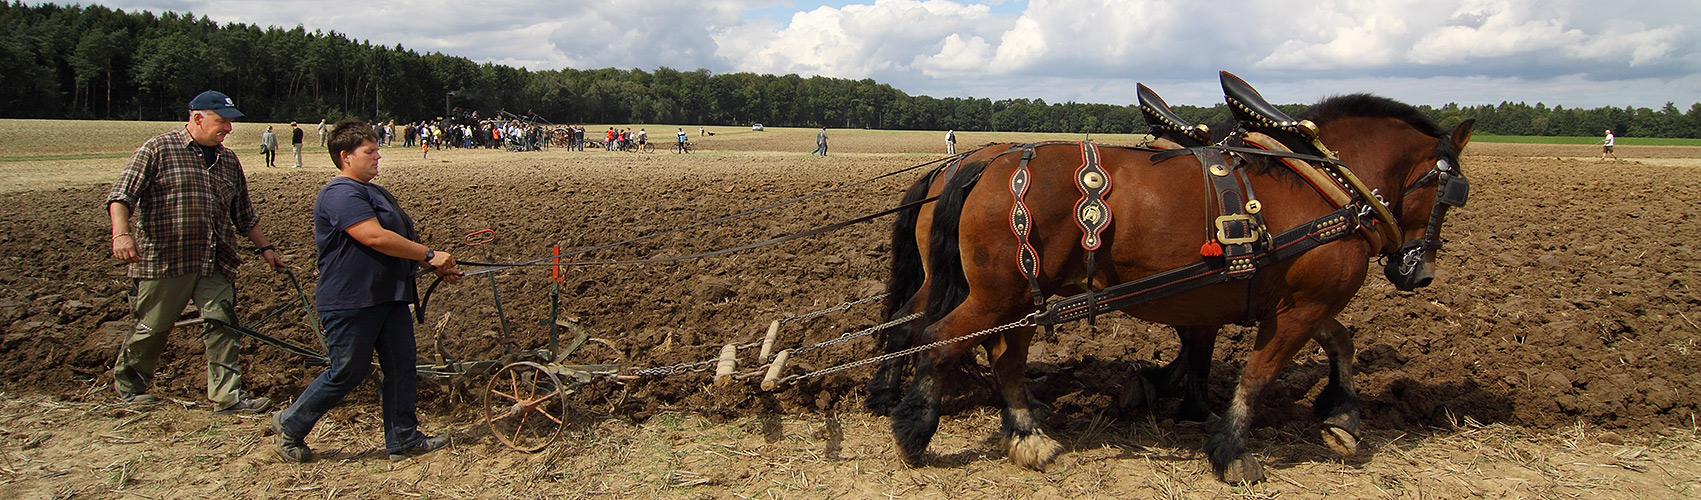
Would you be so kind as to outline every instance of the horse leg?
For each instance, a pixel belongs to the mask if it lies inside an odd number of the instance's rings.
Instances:
[[[1226,417],[1207,440],[1204,450],[1213,468],[1225,482],[1233,484],[1249,484],[1263,480],[1263,469],[1256,459],[1246,454],[1245,443],[1252,417],[1252,409],[1265,386],[1277,376],[1282,368],[1312,337],[1314,321],[1302,321],[1289,317],[1278,316],[1260,322],[1258,335],[1254,348],[1244,368]]]
[[[1361,428],[1358,399],[1353,378],[1354,349],[1351,331],[1331,317],[1318,328],[1315,338],[1327,354],[1331,366],[1329,381],[1315,401],[1314,409],[1319,418],[1323,420],[1321,432],[1324,442],[1334,451],[1344,457],[1352,458],[1356,455]]]
[[[1156,393],[1163,396],[1171,396],[1179,392],[1184,396],[1176,416],[1178,422],[1210,422],[1220,418],[1209,409],[1208,381],[1215,340],[1219,326],[1175,326],[1181,346],[1176,359],[1163,367],[1148,374],[1146,380],[1156,389]]]
[[[948,369],[977,343],[972,341],[951,342],[919,354],[910,386],[903,400],[893,409],[891,416],[893,433],[902,457],[912,465],[919,465],[920,460],[937,429],[941,413],[941,400]],[[976,299],[972,296],[946,316],[923,331],[920,341],[932,339],[949,339],[981,331],[997,325],[993,321],[1000,315],[983,307],[976,307]]]
[[[894,407],[898,404],[900,394],[899,385],[913,358],[908,356],[880,362],[875,373],[866,386],[865,406],[872,412],[879,415],[890,415]],[[916,329],[925,327],[925,320],[918,319],[883,330],[880,334],[884,339],[883,353],[888,354],[909,348]],[[918,293],[910,298],[891,320],[919,311],[922,303],[920,299],[923,295]]]
[[[1062,448],[1058,442],[1046,436],[1031,408],[1029,394],[1025,386],[1024,379],[1028,350],[1034,330],[1030,327],[1007,330],[989,350],[992,356],[993,369],[1003,401],[1002,418],[1003,443],[1012,463],[1041,472],[1060,452]]]

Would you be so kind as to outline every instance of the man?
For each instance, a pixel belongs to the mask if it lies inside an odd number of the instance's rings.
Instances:
[[[682,128],[678,128],[676,135],[677,142],[676,143],[676,154],[686,152],[687,135]]]
[[[956,138],[954,134],[954,130],[948,130],[945,139],[947,143],[947,155],[955,155],[955,148]]]
[[[266,131],[262,134],[261,141],[266,167],[275,167],[275,158],[277,145],[277,141],[272,126],[268,125]]]
[[[326,147],[327,133],[327,126],[325,120],[322,118],[317,127],[317,133],[321,142],[321,147]]]
[[[126,403],[147,403],[157,400],[148,393],[168,334],[187,303],[194,302],[202,318],[234,324],[235,289],[232,280],[242,259],[234,237],[243,233],[257,249],[253,250],[275,269],[286,264],[261,231],[237,154],[221,144],[232,130],[231,118],[243,116],[226,95],[209,90],[190,100],[187,126],[155,137],[140,146],[107,194],[113,256],[130,264],[126,275],[133,279],[132,307],[136,320],[117,357],[113,371],[115,392]],[[212,328],[209,322],[204,333],[208,371],[207,395],[214,403],[214,414],[259,413],[269,407],[269,399],[244,395],[238,359],[240,334],[227,328]]]
[[[292,133],[292,144],[294,155],[294,165],[290,168],[298,168],[302,166],[303,162],[302,155],[302,151],[304,136],[304,131],[298,127],[298,123],[291,121]]]
[[[817,149],[810,154],[818,154],[823,157],[827,156],[827,150],[828,148],[826,128],[824,126],[817,136]]]
[[[1618,159],[1614,151],[1615,139],[1613,132],[1608,128],[1605,132],[1605,137],[1601,143],[1603,144],[1603,152],[1600,161],[1604,161],[1610,155],[1614,160],[1618,160]]]

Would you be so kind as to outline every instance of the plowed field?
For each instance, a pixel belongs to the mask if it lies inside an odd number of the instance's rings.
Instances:
[[[1341,320],[1356,331],[1358,382],[1367,432],[1364,458],[1342,461],[1318,442],[1309,402],[1328,375],[1320,349],[1303,352],[1261,401],[1251,447],[1271,468],[1271,481],[1240,489],[1215,482],[1197,451],[1206,431],[1167,420],[1175,401],[1125,406],[1120,397],[1126,375],[1173,358],[1176,340],[1167,328],[1118,317],[1100,318],[1097,330],[1072,324],[1039,339],[1030,364],[1031,390],[1053,410],[1048,423],[1068,451],[1045,474],[1006,464],[993,437],[998,427],[991,389],[973,381],[960,389],[925,467],[908,468],[895,458],[885,421],[859,406],[867,369],[850,370],[765,394],[750,380],[716,388],[704,372],[589,385],[577,399],[590,424],[538,455],[507,451],[480,424],[484,378],[423,379],[421,401],[426,430],[454,433],[456,448],[394,465],[383,458],[374,390],[358,391],[308,438],[322,459],[306,466],[275,462],[261,418],[208,417],[198,326],[176,330],[153,392],[169,402],[143,411],[114,404],[107,371],[128,323],[128,281],[110,253],[103,196],[133,143],[93,139],[81,150],[53,142],[61,122],[8,122],[0,203],[0,488],[34,497],[514,497],[826,497],[1124,497],[1313,496],[1694,497],[1701,461],[1695,415],[1701,405],[1701,253],[1690,243],[1701,230],[1701,147],[1620,147],[1621,162],[1598,162],[1586,146],[1471,144],[1463,160],[1474,187],[1470,206],[1450,213],[1435,286],[1400,293],[1375,273]],[[742,245],[890,208],[915,174],[863,181],[940,157],[942,133],[834,130],[831,157],[809,157],[814,130],[717,130],[713,137],[696,137],[699,153],[535,152],[387,149],[378,178],[418,220],[426,243],[470,260],[516,261],[651,235],[637,242],[578,256],[596,262],[680,256]],[[578,266],[566,272],[560,311],[615,348],[596,345],[578,361],[614,361],[641,369],[710,360],[724,344],[759,341],[769,323],[878,294],[885,278],[887,218],[829,233],[728,255],[663,263]],[[439,286],[418,329],[422,362],[500,359],[505,349],[547,348],[550,269],[534,266]],[[315,192],[333,173],[322,149],[312,148],[304,169],[266,168],[254,145],[264,125],[243,124],[229,144],[241,152],[262,223],[310,294],[315,275],[310,213]],[[248,390],[281,402],[296,396],[319,370],[278,349],[248,341],[244,354]],[[296,298],[288,279],[249,261],[238,276],[239,314],[249,323]],[[865,305],[785,324],[781,345],[817,343],[879,323],[877,305]],[[1253,330],[1230,326],[1221,337],[1211,387],[1216,401],[1227,401]],[[865,340],[848,342],[796,359],[801,371],[866,357],[875,347]],[[264,332],[317,349],[298,309],[264,324]],[[958,133],[962,145],[1054,137]],[[825,191],[822,196],[706,226],[698,223]],[[492,244],[457,248],[463,234],[494,229]],[[140,124],[98,124],[127,139]],[[494,277],[509,335],[504,332],[487,277]],[[1094,137],[1103,143],[1134,143],[1130,137]]]

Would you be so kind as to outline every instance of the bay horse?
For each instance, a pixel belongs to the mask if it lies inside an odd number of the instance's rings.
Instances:
[[[989,145],[921,178],[905,192],[904,205],[938,195],[938,200],[899,213],[892,232],[892,265],[884,314],[893,319],[923,311],[924,316],[886,332],[886,352],[934,342],[940,346],[880,367],[867,387],[867,406],[889,416],[900,454],[912,465],[919,464],[941,418],[942,376],[975,345],[985,348],[1002,399],[1002,441],[1013,464],[1043,471],[1063,448],[1038,425],[1023,380],[1029,347],[1041,309],[1038,298],[1097,290],[1201,262],[1201,241],[1211,241],[1213,188],[1201,179],[1201,163],[1190,154],[1156,158],[1150,149],[1098,147],[1099,162],[1114,186],[1102,197],[1112,216],[1089,265],[1082,244],[1086,231],[1076,223],[1077,171],[1087,153],[1081,144],[1048,143],[1032,146],[1024,202],[1031,225],[1029,242],[1037,255],[1037,272],[1031,281],[1016,265],[1022,243],[1011,227],[1016,197],[1008,183],[1024,162],[1015,145]],[[1262,480],[1262,466],[1246,452],[1245,441],[1257,396],[1309,340],[1316,340],[1328,355],[1331,377],[1313,406],[1323,422],[1323,438],[1336,453],[1353,456],[1361,428],[1352,368],[1354,354],[1350,330],[1335,319],[1366,280],[1369,263],[1380,256],[1389,260],[1387,274],[1404,291],[1429,284],[1442,221],[1449,206],[1463,206],[1463,195],[1443,188],[1450,175],[1462,181],[1459,156],[1471,136],[1473,120],[1446,131],[1409,105],[1364,93],[1326,98],[1299,117],[1315,123],[1317,143],[1327,144],[1386,208],[1397,223],[1333,239],[1300,254],[1260,266],[1250,277],[1208,285],[1119,309],[1134,318],[1174,326],[1182,344],[1176,360],[1134,382],[1183,395],[1178,421],[1214,420],[1206,389],[1214,341],[1221,325],[1256,321],[1258,330],[1228,410],[1204,445],[1208,460],[1221,480],[1235,484]],[[1339,209],[1299,176],[1266,159],[1247,166],[1247,193],[1256,192],[1267,234],[1284,233]],[[913,361],[913,380],[899,399],[902,372]],[[949,341],[979,335],[972,341]]]

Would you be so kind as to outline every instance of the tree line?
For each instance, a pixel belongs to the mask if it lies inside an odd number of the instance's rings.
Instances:
[[[1139,133],[1147,130],[1136,106],[1083,103],[1048,103],[1041,99],[1001,99],[913,96],[874,80],[710,72],[706,70],[568,69],[534,71],[351,39],[342,33],[230,23],[222,24],[188,13],[125,12],[100,6],[25,5],[18,0],[0,7],[0,118],[181,120],[187,99],[205,89],[218,89],[233,97],[250,120],[275,122],[351,118],[408,122],[443,117],[456,107],[491,117],[502,111],[562,123],[636,123],[900,129],[1099,133]],[[1586,109],[1504,102],[1498,105],[1419,107],[1444,126],[1475,118],[1479,134],[1591,136],[1610,128],[1622,136],[1701,138],[1701,102],[1682,112],[1671,101],[1659,110],[1631,107]],[[1221,123],[1229,117],[1225,105],[1175,107],[1179,115],[1199,123]],[[1305,105],[1285,105],[1289,113],[1304,111]]]

